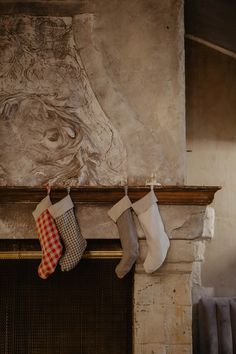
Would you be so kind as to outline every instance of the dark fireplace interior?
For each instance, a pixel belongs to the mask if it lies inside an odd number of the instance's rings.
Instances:
[[[38,260],[0,260],[0,286],[1,290],[0,305],[0,353],[9,354],[123,354],[131,354],[132,348],[133,271],[121,280],[116,277],[114,270],[119,259],[105,259],[101,260],[93,259],[83,259],[73,271],[63,273],[59,269],[46,280],[40,279],[37,274]]]

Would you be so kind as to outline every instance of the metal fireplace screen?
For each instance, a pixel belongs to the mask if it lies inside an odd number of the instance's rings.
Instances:
[[[65,273],[57,271],[47,280],[41,280],[37,275],[37,267],[39,262],[34,260],[0,261],[0,287],[1,291],[0,302],[0,353],[5,354],[124,354],[132,354],[132,301],[133,273],[128,274],[124,279],[120,280],[115,276],[114,269],[119,260],[82,260],[78,266],[73,271]]]

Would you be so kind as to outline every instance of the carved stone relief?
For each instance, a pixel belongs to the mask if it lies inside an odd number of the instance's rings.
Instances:
[[[15,16],[0,16],[0,185],[23,185],[34,186],[41,185],[49,181],[57,185],[112,185],[126,182],[126,152],[119,134],[102,109],[91,88],[90,84],[74,42],[70,18]]]

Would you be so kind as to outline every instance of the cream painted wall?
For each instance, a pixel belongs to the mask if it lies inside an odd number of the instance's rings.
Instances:
[[[220,296],[236,296],[236,186],[236,60],[201,45],[187,40],[186,47],[186,91],[187,109],[186,113],[187,125],[187,178],[186,183],[192,185],[221,185],[223,190],[216,194],[214,204],[216,212],[216,226],[214,238],[207,245],[204,264],[202,270],[202,286],[208,288],[213,288],[212,292]]]

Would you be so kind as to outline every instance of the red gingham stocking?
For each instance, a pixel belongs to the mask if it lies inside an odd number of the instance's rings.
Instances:
[[[38,235],[42,251],[42,259],[40,264],[38,268],[38,274],[42,279],[46,279],[49,275],[53,273],[61,256],[62,252],[62,247],[59,236],[58,231],[53,219],[48,210],[48,208],[51,204],[50,197],[48,196],[39,203],[37,207],[33,213],[36,223]]]

